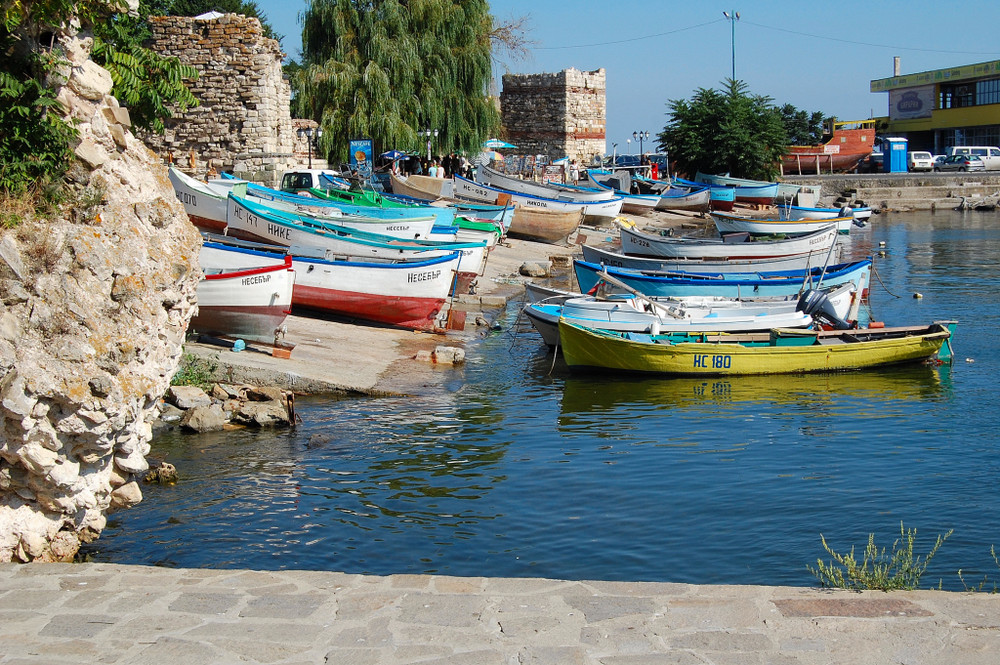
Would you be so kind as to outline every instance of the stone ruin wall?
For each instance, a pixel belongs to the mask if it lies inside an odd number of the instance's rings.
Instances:
[[[164,135],[148,135],[143,138],[153,151],[194,177],[204,177],[208,171],[229,171],[254,181],[275,185],[282,171],[296,166],[295,136],[290,115],[290,88],[282,73],[283,54],[278,41],[264,37],[259,20],[235,14],[226,14],[213,20],[187,17],[156,17],[149,19],[153,32],[152,49],[163,56],[175,56],[198,70],[199,78],[190,84],[191,91],[200,102],[200,106],[175,113],[166,123]]]
[[[604,69],[586,72],[571,68],[558,73],[528,74],[507,74],[502,77],[503,88],[500,97],[502,121],[506,131],[506,140],[518,146],[516,152],[523,154],[543,154],[553,159],[567,156],[581,163],[589,163],[595,154],[603,156],[606,151],[606,75]]]

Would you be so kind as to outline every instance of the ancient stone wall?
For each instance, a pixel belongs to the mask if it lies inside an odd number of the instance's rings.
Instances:
[[[175,57],[199,70],[199,78],[189,84],[201,106],[175,113],[167,122],[165,134],[145,136],[147,144],[164,159],[173,161],[183,171],[202,178],[209,171],[229,171],[248,179],[273,185],[283,170],[295,167],[294,143],[295,136],[290,115],[290,86],[283,78],[281,66],[283,55],[278,41],[264,37],[259,20],[235,14],[226,14],[216,18],[156,17],[149,19],[153,32],[152,49],[162,55]]]
[[[503,88],[500,97],[502,119],[508,141],[518,146],[516,152],[523,154],[542,154],[554,159],[566,156],[588,164],[595,154],[604,155],[606,150],[605,136],[606,126],[606,77],[604,69],[586,72],[571,68],[558,73],[530,74],[507,74],[502,77]]]
[[[24,219],[18,227],[0,230],[0,562],[71,560],[81,543],[95,539],[105,526],[107,511],[136,504],[143,497],[137,481],[148,467],[152,422],[158,414],[159,402],[179,364],[185,332],[195,307],[200,237],[174,196],[164,165],[131,131],[129,114],[111,95],[111,74],[89,59],[92,39],[75,35],[69,23],[55,47],[66,57],[65,84],[58,92],[58,99],[80,133],[73,164],[66,176],[75,197],[54,219]]]

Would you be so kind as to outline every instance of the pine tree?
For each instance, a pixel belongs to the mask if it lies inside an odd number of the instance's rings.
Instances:
[[[303,67],[299,75],[299,106],[322,127],[321,151],[341,160],[346,156],[349,138],[372,137],[380,149],[420,147],[420,131],[437,128],[436,152],[473,151],[499,126],[499,112],[486,93],[491,76],[491,32],[494,28],[486,0],[312,0],[303,14]]]

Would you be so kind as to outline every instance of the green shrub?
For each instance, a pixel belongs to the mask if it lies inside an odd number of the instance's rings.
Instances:
[[[821,534],[822,546],[833,560],[825,564],[822,559],[818,559],[816,568],[808,567],[809,571],[819,580],[821,586],[857,590],[913,590],[919,587],[920,580],[928,565],[941,546],[954,531],[950,530],[943,536],[939,535],[934,545],[925,557],[914,556],[914,546],[917,533],[915,529],[905,529],[901,521],[900,526],[900,537],[894,541],[891,553],[884,548],[879,549],[874,542],[874,534],[870,534],[861,562],[856,559],[854,546],[848,554],[839,554],[832,549]]]
[[[170,384],[177,386],[184,386],[188,385],[199,387],[205,390],[209,390],[215,382],[214,376],[219,364],[213,360],[204,359],[190,353],[185,353],[177,371],[172,378]]]

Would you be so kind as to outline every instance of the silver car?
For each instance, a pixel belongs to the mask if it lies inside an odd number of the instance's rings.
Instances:
[[[935,171],[958,171],[962,172],[971,171],[981,171],[985,170],[985,164],[979,157],[972,155],[961,154],[957,155],[951,155],[940,161],[935,163],[933,169]]]

